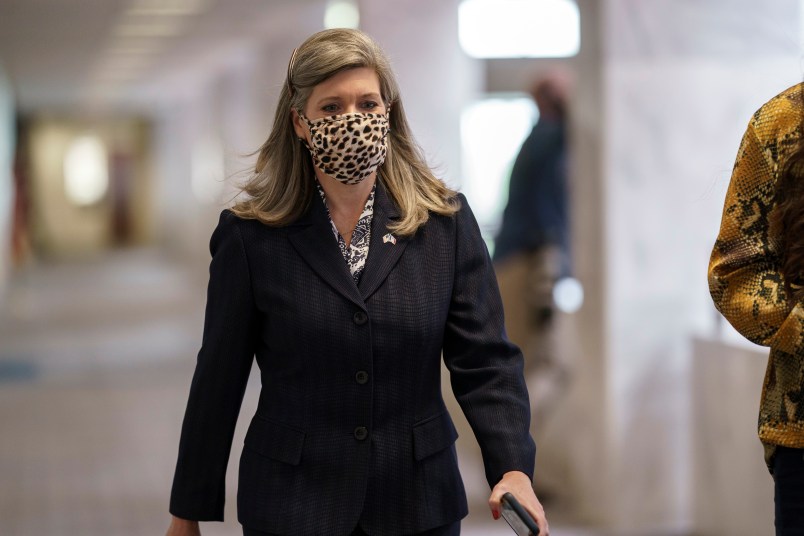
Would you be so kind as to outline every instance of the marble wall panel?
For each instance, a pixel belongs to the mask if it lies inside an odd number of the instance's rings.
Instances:
[[[789,54],[791,50],[800,48],[799,0],[770,0],[759,2],[752,0],[615,0],[608,2],[609,52],[611,58],[691,58],[695,57],[745,59]]]
[[[756,424],[761,390],[768,354],[766,349],[748,348],[711,340],[697,338],[693,341],[692,382],[692,470],[693,526],[696,534],[703,536],[748,536],[774,533],[773,483],[763,459],[763,448],[757,437]]]
[[[690,379],[695,369],[690,360],[690,337],[696,333],[715,333],[715,319],[706,281],[707,262],[718,229],[723,201],[737,147],[751,113],[769,98],[800,79],[799,63],[792,58],[767,60],[736,60],[685,58],[611,61],[607,70],[606,187],[608,321],[610,325],[609,370],[616,449],[622,455],[616,462],[615,481],[621,492],[617,525],[636,530],[659,527],[679,530],[690,524],[690,443],[695,437],[689,421]]]
[[[729,384],[694,380],[699,372],[690,340],[695,333],[716,337],[717,324],[706,281],[706,266],[718,230],[723,202],[737,148],[751,113],[769,98],[800,80],[798,2],[783,0],[769,3],[613,0],[608,3],[606,30],[607,57],[606,66],[605,187],[608,348],[608,368],[615,457],[613,483],[619,491],[613,524],[621,530],[644,533],[691,530],[701,518],[693,498],[702,484],[693,467],[710,414],[695,412],[700,389],[717,398]],[[713,507],[711,524],[726,523],[721,511]]]
[[[621,305],[650,296],[672,301],[686,294],[692,322],[702,329],[708,329],[711,316],[701,313],[709,303],[706,284],[706,264],[718,228],[726,190],[738,145],[751,114],[764,102],[799,79],[797,59],[730,64],[717,61],[643,62],[614,63],[609,71],[609,99],[611,118],[608,125],[608,201],[612,259],[618,268],[610,275]]]

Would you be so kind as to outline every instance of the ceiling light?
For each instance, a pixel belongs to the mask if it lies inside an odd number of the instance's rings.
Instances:
[[[459,37],[461,45],[465,52],[472,57],[481,58],[541,57],[571,57],[578,53],[580,46],[580,16],[577,3],[573,0],[463,0],[459,7]]]
[[[130,16],[186,16],[200,13],[208,7],[208,0],[135,0],[124,13]]]
[[[101,82],[110,82],[131,81],[140,77],[140,73],[134,71],[116,70],[110,70],[100,70],[95,74],[94,79]]]
[[[123,40],[118,40],[110,45],[105,51],[106,54],[114,56],[143,56],[155,54],[162,50],[162,42],[157,40],[138,40],[134,42]]]
[[[147,66],[151,63],[151,58],[144,56],[120,56],[118,57],[109,55],[105,57],[102,57],[97,65],[100,70],[139,70]]]
[[[108,165],[106,151],[102,142],[97,136],[82,136],[73,141],[67,151],[64,161],[65,192],[69,201],[78,206],[88,206],[96,203],[104,197],[108,189]]]
[[[324,24],[325,28],[359,28],[359,9],[356,0],[330,0],[327,5],[325,13]]]
[[[152,38],[171,37],[178,35],[182,31],[183,19],[161,19],[150,23],[136,23],[126,22],[119,25],[115,28],[114,34],[119,37],[148,37]]]

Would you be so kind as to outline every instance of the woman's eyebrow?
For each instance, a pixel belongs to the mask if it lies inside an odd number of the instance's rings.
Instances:
[[[319,98],[316,102],[317,105],[324,104],[322,103],[336,101],[340,101],[343,99],[340,97],[335,95],[333,96],[327,96]]]
[[[319,98],[316,102],[317,106],[326,102],[342,101],[343,97],[336,95],[326,96]],[[381,100],[381,94],[374,92],[369,92],[357,96],[359,99],[372,98],[376,99]]]

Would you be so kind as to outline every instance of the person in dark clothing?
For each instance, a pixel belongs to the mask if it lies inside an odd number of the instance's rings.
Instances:
[[[537,79],[531,91],[539,112],[538,121],[522,145],[511,171],[508,199],[503,213],[502,224],[495,241],[494,262],[506,314],[506,329],[511,340],[521,347],[525,356],[526,374],[531,392],[535,425],[542,426],[560,394],[564,392],[569,378],[568,368],[558,356],[556,337],[556,309],[552,293],[558,281],[571,275],[568,173],[567,128],[568,96],[570,89],[570,78],[566,72],[555,70]]]
[[[495,241],[494,260],[501,261],[516,254],[532,252],[548,246],[557,247],[560,253],[559,276],[567,276],[571,273],[567,181],[566,104],[566,82],[556,76],[539,79],[533,90],[533,96],[539,111],[539,119],[520,149],[511,172],[508,201],[503,214],[501,229]]]

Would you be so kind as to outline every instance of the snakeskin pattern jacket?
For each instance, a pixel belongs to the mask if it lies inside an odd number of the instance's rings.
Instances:
[[[801,301],[794,301],[786,295],[780,268],[780,241],[778,233],[768,220],[773,209],[775,186],[785,160],[797,146],[802,136],[802,120],[804,112],[802,97],[803,86],[799,84],[788,89],[767,102],[753,115],[740,145],[726,197],[720,231],[712,252],[708,270],[710,292],[716,306],[726,319],[744,336],[755,343],[770,347],[769,360],[763,384],[758,422],[759,436],[765,447],[765,460],[771,468],[776,445],[804,449],[804,306]]]

